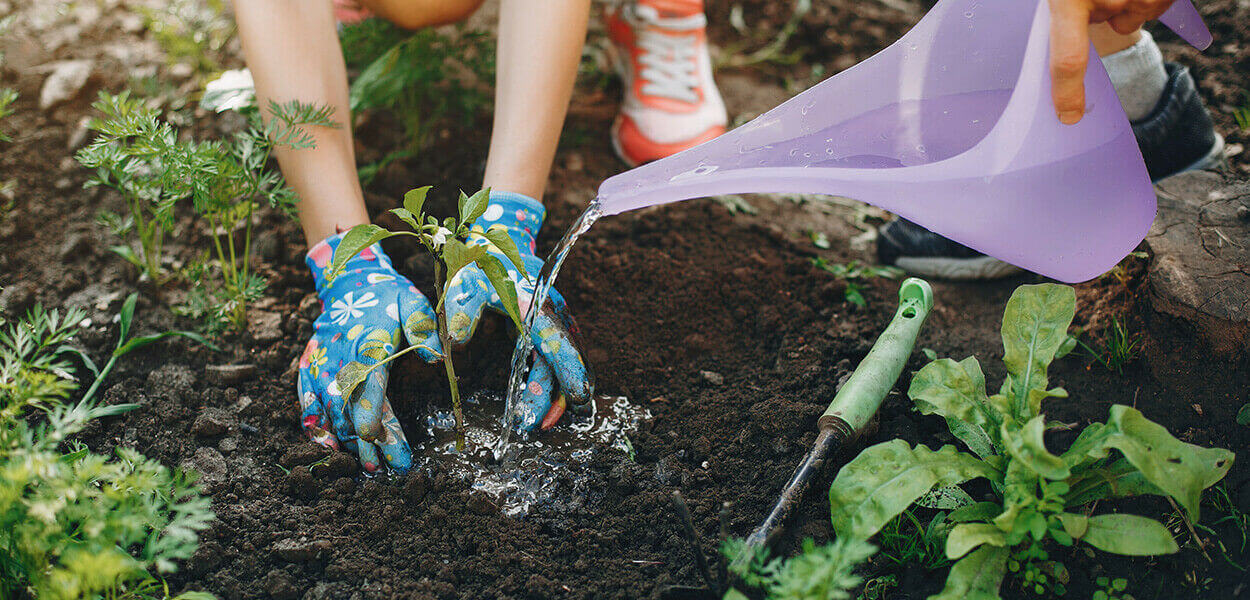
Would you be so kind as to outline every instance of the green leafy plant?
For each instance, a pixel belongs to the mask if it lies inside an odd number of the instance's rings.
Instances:
[[[1240,409],[1239,409],[1235,418],[1237,423],[1244,426],[1250,426],[1250,402],[1242,405]]]
[[[314,146],[314,138],[303,129],[309,126],[336,127],[331,109],[294,101],[282,104],[269,103],[265,120],[257,110],[246,111],[251,126],[224,141],[198,141],[180,136],[178,130],[157,118],[157,111],[130,97],[128,91],[116,96],[102,92],[95,106],[105,117],[91,122],[98,138],[76,155],[79,163],[95,171],[87,186],[105,186],[118,190],[126,201],[127,214],[102,213],[99,220],[119,236],[133,235],[138,243],[112,247],[153,281],[163,282],[162,252],[164,237],[172,228],[174,206],[188,198],[210,232],[214,260],[191,265],[188,279],[194,283],[185,313],[204,319],[211,332],[246,325],[246,305],[260,297],[267,285],[263,277],[251,271],[250,256],[254,213],[263,203],[290,212],[296,199],[278,172],[268,167],[275,148],[305,149]]]
[[[0,90],[0,119],[4,119],[13,114],[12,104],[18,97],[18,93],[14,90],[8,88],[4,88]],[[0,129],[0,142],[8,142],[12,141],[11,136],[4,131]]]
[[[1146,494],[1170,497],[1196,522],[1201,492],[1225,477],[1235,457],[1228,450],[1204,448],[1181,442],[1132,407],[1112,405],[1108,422],[1089,424],[1066,451],[1053,455],[1042,439],[1050,426],[1041,411],[1043,399],[1068,397],[1063,388],[1049,388],[1047,367],[1069,342],[1067,332],[1075,312],[1075,293],[1071,287],[1048,284],[1019,287],[1005,306],[1002,329],[1006,378],[998,393],[989,396],[982,369],[974,356],[958,362],[947,358],[931,362],[914,375],[908,394],[922,413],[943,416],[952,434],[970,451],[965,453],[949,445],[936,450],[894,439],[868,448],[841,469],[830,489],[833,527],[840,538],[868,539],[915,502],[938,490],[983,477],[997,497],[992,501],[972,502],[970,497],[945,517],[953,526],[945,541],[946,556],[954,561],[943,590],[932,599],[995,599],[1012,560],[1034,592],[1058,591],[1066,569],[1045,554],[1045,545],[1071,546],[1079,541],[1106,552],[1135,556],[1173,553],[1179,549],[1168,528],[1154,519],[1128,514],[1093,514],[1092,504],[1101,500]]]
[[[852,590],[862,583],[862,578],[854,574],[855,567],[867,559],[876,551],[875,547],[861,540],[841,537],[830,543],[818,546],[810,539],[803,540],[801,553],[793,557],[768,560],[768,549],[750,547],[743,540],[731,538],[722,543],[721,549],[729,564],[730,571],[744,586],[761,590],[769,600],[842,600],[852,598]],[[724,600],[744,600],[748,597],[737,589],[731,588],[724,596]]]
[[[1106,343],[1099,348],[1095,348],[1076,337],[1077,342],[1094,361],[1117,374],[1122,373],[1123,367],[1137,358],[1141,351],[1141,336],[1137,334],[1129,334],[1121,321],[1114,316],[1111,324],[1107,331]]]
[[[868,279],[879,277],[889,279],[896,279],[903,276],[904,272],[900,268],[889,266],[866,265],[853,260],[845,264],[832,263],[823,258],[812,258],[812,263],[815,267],[845,281],[846,287],[844,294],[847,302],[862,308],[867,306],[866,299],[862,296],[863,287]]]
[[[1133,600],[1133,596],[1126,593],[1128,582],[1126,578],[1116,578],[1112,579],[1104,576],[1099,576],[1095,581],[1096,585],[1100,588],[1093,593],[1092,600]]]
[[[930,571],[946,567],[951,564],[951,560],[946,557],[944,547],[946,537],[952,526],[946,521],[946,512],[939,512],[932,518],[926,527],[911,510],[906,510],[891,521],[881,530],[877,540],[881,547],[881,555],[895,564],[914,564]]]
[[[346,233],[335,252],[327,276],[330,281],[341,272],[349,259],[373,244],[394,236],[414,236],[429,253],[434,262],[435,284],[438,296],[435,308],[436,323],[417,312],[403,327],[412,335],[436,330],[444,349],[442,360],[447,376],[456,422],[458,451],[464,448],[464,422],[457,378],[449,349],[453,346],[449,336],[445,302],[452,280],[460,270],[476,264],[486,276],[518,331],[524,330],[515,287],[498,255],[505,256],[523,277],[529,277],[517,248],[504,225],[496,224],[487,229],[473,228],[473,223],[486,211],[490,189],[484,189],[470,196],[460,192],[457,217],[446,217],[441,223],[437,218],[424,212],[424,205],[430,186],[410,190],[404,197],[403,206],[390,211],[411,227],[412,231],[390,231],[373,224],[357,225]],[[344,397],[348,398],[373,368],[379,367],[416,348],[410,346],[371,366],[356,362],[347,363],[335,376]]]
[[[0,598],[32,596],[44,600],[98,597],[119,598],[168,597],[168,591],[152,574],[173,572],[176,560],[188,558],[198,546],[198,534],[212,518],[208,499],[200,495],[191,475],[169,469],[131,449],[119,446],[113,458],[93,453],[83,445],[68,439],[96,419],[116,415],[139,407],[133,404],[100,406],[91,397],[116,360],[97,375],[89,393],[76,403],[65,403],[77,386],[70,358],[86,356],[69,344],[85,314],[74,309],[63,313],[35,308],[24,319],[8,324],[0,333]],[[136,296],[128,298],[120,319],[122,332],[114,357],[171,334],[129,339],[128,334]],[[211,598],[205,593],[181,595],[184,600]],[[43,415],[32,419],[35,410]]]
[[[470,126],[490,105],[489,83],[494,77],[494,46],[489,32],[457,28],[450,34],[435,28],[406,31],[382,19],[369,19],[359,23],[345,26],[340,34],[345,60],[349,68],[360,72],[351,83],[349,97],[351,110],[356,116],[369,109],[389,112],[404,125],[406,145],[386,154],[379,162],[361,167],[359,176],[367,182],[392,161],[414,156],[428,145],[435,130],[458,119],[461,125]]]
[[[1250,94],[1247,94],[1245,103],[1240,107],[1233,109],[1233,116],[1239,127],[1243,131],[1250,131]]]

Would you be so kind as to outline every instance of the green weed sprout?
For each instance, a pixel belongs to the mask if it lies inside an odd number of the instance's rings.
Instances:
[[[845,600],[853,598],[852,591],[863,579],[853,573],[856,566],[868,559],[877,549],[862,540],[840,538],[830,543],[818,546],[810,539],[803,540],[801,553],[793,557],[768,560],[768,548],[749,546],[743,539],[732,538],[724,541],[721,548],[733,576],[744,586],[761,590],[769,600]],[[730,588],[724,596],[724,600],[746,600],[747,596],[736,588]]]
[[[1241,106],[1233,109],[1233,116],[1239,127],[1244,132],[1250,132],[1250,94],[1246,95],[1245,103]]]
[[[414,32],[406,31],[382,19],[370,19],[343,27],[340,37],[347,66],[359,72],[351,84],[349,95],[351,112],[356,115],[368,110],[388,111],[403,124],[407,145],[385,155],[379,162],[359,168],[361,180],[368,182],[390,162],[413,156],[428,146],[436,129],[458,119],[462,125],[470,125],[491,103],[490,89],[482,84],[493,80],[495,70],[493,39],[487,32],[458,28],[450,35],[436,28],[425,28]]]
[[[12,104],[18,98],[18,94],[15,90],[8,88],[4,88],[0,90],[0,119],[4,119],[13,114]],[[11,136],[4,131],[0,129],[0,142],[8,142],[12,141]]]
[[[1130,335],[1121,321],[1117,318],[1113,317],[1105,345],[1097,349],[1076,338],[1077,342],[1095,362],[1118,374],[1122,373],[1123,367],[1137,358],[1141,351],[1141,340],[1140,335],[1134,334]]]
[[[251,122],[248,128],[224,141],[198,141],[181,137],[176,129],[157,118],[157,112],[126,92],[115,96],[102,91],[94,107],[105,115],[90,124],[99,136],[77,154],[77,161],[95,172],[85,186],[106,186],[121,192],[128,208],[126,216],[103,212],[100,220],[118,235],[132,234],[138,243],[116,246],[111,249],[138,267],[150,280],[162,284],[166,278],[162,265],[164,236],[172,229],[174,206],[188,198],[209,229],[215,262],[191,265],[188,278],[195,283],[184,312],[193,317],[204,319],[211,331],[245,326],[247,304],[258,299],[266,287],[265,279],[249,270],[254,212],[261,203],[287,211],[294,210],[295,196],[278,172],[269,168],[270,157],[276,148],[303,149],[314,146],[314,138],[303,129],[308,126],[337,127],[332,109],[294,101],[282,104],[269,102],[266,120],[255,110],[246,113]],[[219,274],[219,280],[213,286],[213,273]]]
[[[812,263],[815,267],[828,273],[846,282],[846,288],[844,294],[846,301],[861,308],[865,308],[868,304],[862,294],[863,286],[869,278],[877,278],[896,279],[903,276],[904,272],[900,268],[889,266],[866,265],[853,260],[845,264],[832,263],[823,258],[812,258]]]
[[[90,452],[85,446],[68,440],[95,419],[116,415],[139,407],[134,404],[98,405],[90,398],[114,362],[97,376],[91,392],[77,403],[65,403],[77,386],[69,358],[84,355],[69,344],[85,314],[76,309],[63,313],[35,308],[24,318],[0,328],[0,598],[29,597],[52,600],[98,597],[168,598],[168,591],[151,574],[175,571],[175,561],[190,557],[198,545],[198,534],[213,517],[207,498],[201,495],[191,475],[169,469],[131,449],[119,447],[112,458]],[[130,296],[123,311],[121,339],[115,357],[163,336],[127,338],[136,296]],[[198,600],[212,596],[200,593],[180,596],[184,600]],[[29,418],[32,410],[44,413],[40,419]]]
[[[934,493],[979,477],[989,481],[996,498],[978,503],[966,494],[945,520],[953,525],[945,541],[946,557],[954,561],[942,591],[929,599],[995,598],[1009,569],[1018,575],[1022,587],[1040,593],[1061,592],[1067,570],[1047,555],[1045,545],[1071,546],[1079,541],[1107,552],[1137,557],[1175,553],[1179,549],[1168,528],[1155,519],[1129,514],[1093,514],[1092,504],[1101,500],[1148,494],[1168,497],[1181,506],[1191,522],[1197,522],[1201,492],[1223,479],[1235,458],[1228,450],[1205,448],[1182,442],[1132,407],[1113,405],[1107,422],[1089,424],[1065,452],[1055,455],[1044,444],[1044,433],[1053,426],[1040,411],[1043,399],[1068,397],[1065,389],[1048,387],[1047,368],[1057,355],[1073,346],[1067,333],[1075,312],[1075,291],[1067,286],[1045,284],[1019,287],[1007,303],[1002,324],[1006,378],[998,394],[987,395],[985,377],[977,358],[934,360],[915,374],[908,393],[920,413],[943,416],[952,434],[970,451],[963,452],[950,445],[934,450],[896,439],[869,447],[841,469],[830,489],[831,520],[839,538],[867,540],[916,501],[931,501]]]
[[[456,450],[464,449],[464,422],[457,378],[451,356],[452,343],[449,335],[445,302],[452,280],[461,269],[476,264],[486,276],[518,331],[524,331],[515,285],[508,276],[504,264],[492,252],[505,256],[523,277],[528,277],[518,249],[504,226],[497,224],[480,233],[470,231],[472,224],[486,211],[490,189],[484,189],[470,196],[460,193],[458,201],[458,217],[447,217],[440,223],[436,217],[426,214],[423,209],[430,185],[409,191],[404,198],[402,208],[395,208],[390,211],[411,227],[412,231],[390,231],[373,224],[357,225],[346,233],[335,252],[326,278],[332,281],[343,269],[348,260],[370,246],[390,237],[401,236],[414,236],[430,254],[434,262],[435,284],[438,296],[435,308],[436,323],[414,319],[404,325],[410,335],[424,333],[436,328],[443,350],[441,361],[445,368],[455,416],[457,433]],[[347,363],[335,376],[344,398],[351,398],[353,392],[371,371],[416,348],[410,346],[369,367],[359,362]]]

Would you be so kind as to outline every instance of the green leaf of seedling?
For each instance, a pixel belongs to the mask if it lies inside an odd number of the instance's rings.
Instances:
[[[397,234],[395,234],[379,226],[372,224],[361,224],[353,227],[344,235],[339,245],[335,250],[326,278],[331,281],[341,273],[350,259],[372,245]]]
[[[1003,447],[1013,460],[1018,461],[1040,476],[1053,481],[1066,479],[1070,474],[1067,464],[1059,457],[1049,452],[1044,444],[1045,419],[1043,415],[1038,415],[1029,420],[1021,430],[1008,432],[1005,425],[1001,434]]]
[[[990,402],[985,392],[985,377],[975,356],[958,363],[950,359],[942,359],[929,363],[914,376],[908,393],[922,414],[936,414],[944,417],[951,432],[979,456],[985,458],[998,452],[996,439],[1003,416]]]
[[[928,600],[998,600],[1000,586],[1005,575],[1009,549],[996,546],[983,546],[958,561],[950,570],[944,588],[938,594],[930,596]]]
[[[414,214],[407,209],[402,207],[390,209],[390,212],[410,226],[415,231],[421,231],[421,227]]]
[[[128,262],[143,270],[145,266],[142,261],[129,246],[123,245],[118,245],[116,246],[109,247],[109,250],[120,256]]]
[[[371,367],[355,360],[344,365],[335,375],[335,380],[344,399],[351,399],[356,388],[364,381],[371,370]]]
[[[1074,539],[1079,539],[1083,537],[1087,531],[1089,518],[1084,515],[1069,513],[1061,513],[1057,516],[1063,527],[1065,533]]]
[[[893,440],[867,448],[841,469],[830,488],[831,521],[839,537],[847,536],[859,539],[868,539],[920,497],[935,487],[955,485],[977,477],[998,478],[998,473],[985,462],[972,455],[959,452],[949,445],[934,451],[922,445],[912,448],[902,440]]]
[[[127,340],[132,323],[138,297],[138,294],[132,293],[125,300],[119,314],[119,348]]]
[[[963,490],[957,486],[945,486],[934,488],[916,500],[915,504],[927,508],[942,510],[952,510],[971,505],[975,503],[972,497]]]
[[[954,560],[962,557],[974,549],[984,544],[988,544],[992,546],[1002,546],[1006,545],[1005,533],[996,526],[985,523],[964,523],[956,526],[952,529],[947,538],[945,548],[947,558]]]
[[[1236,416],[1236,421],[1239,425],[1250,426],[1250,403],[1245,403],[1239,410]]]
[[[517,294],[513,281],[509,277],[504,265],[495,256],[485,253],[476,259],[476,263],[482,270],[487,277],[495,291],[498,295],[506,311],[519,332],[524,330],[522,319],[520,312]]]
[[[114,351],[113,355],[119,357],[138,349],[164,339],[171,337],[181,337],[186,338],[203,345],[208,348],[214,351],[220,351],[220,348],[201,335],[197,333],[186,331],[168,331],[157,334],[148,336],[138,337],[128,340]]]
[[[723,596],[723,600],[750,600],[746,595],[734,588],[730,588]]]
[[[1130,556],[1150,556],[1175,553],[1179,550],[1175,540],[1165,526],[1153,519],[1136,515],[1124,514],[1106,514],[1089,517],[1083,541],[1103,551]]]
[[[456,238],[448,237],[443,248],[443,260],[447,267],[445,285],[450,286],[453,279],[460,270],[476,261],[487,254],[486,248],[479,246],[468,246]],[[446,289],[442,292],[446,294]]]
[[[527,272],[519,251],[513,239],[508,235],[506,226],[495,224],[486,230],[483,234],[490,242],[493,246],[506,256],[524,278],[528,279],[532,276]]]
[[[490,187],[477,192],[471,196],[466,197],[461,193],[459,205],[459,214],[460,224],[467,227],[472,225],[486,210],[489,201]]]
[[[424,186],[409,191],[404,195],[403,204],[403,208],[419,219],[428,193],[432,186]],[[415,225],[414,228],[419,229]]]
[[[1068,338],[1067,332],[1075,312],[1075,291],[1072,287],[1054,284],[1022,285],[1012,294],[1005,308],[1001,331],[1005,351],[1003,360],[1009,374],[1003,390],[1010,393],[1018,422],[1023,423],[1039,413],[1041,397],[1031,394],[1032,390],[1047,390],[1047,368]]]

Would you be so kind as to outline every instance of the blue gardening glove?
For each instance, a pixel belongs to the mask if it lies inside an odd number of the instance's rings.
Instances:
[[[533,328],[533,341],[537,352],[518,412],[521,418],[517,426],[525,432],[541,423],[544,430],[555,424],[570,401],[577,405],[587,402],[593,392],[592,376],[583,359],[576,337],[576,327],[560,294],[553,289]],[[545,261],[535,255],[535,239],[545,218],[545,208],[538,201],[516,193],[492,192],[488,206],[472,227],[471,243],[482,244],[486,242],[480,234],[495,224],[503,225],[516,245],[529,277],[522,277],[506,256],[498,255],[516,286],[521,314],[526,314],[532,298],[536,279]],[[460,270],[452,280],[445,302],[450,338],[454,343],[463,345],[471,338],[486,306],[504,315],[506,310],[481,269],[474,265]]]
[[[390,363],[373,369],[351,398],[343,398],[334,377],[342,366],[356,360],[367,366],[377,364],[398,350],[402,332],[423,359],[431,363],[441,358],[441,346],[435,328],[428,325],[436,316],[427,298],[407,279],[396,272],[389,258],[377,243],[349,260],[341,274],[330,283],[324,278],[343,233],[325,239],[310,250],[305,260],[314,277],[323,312],[314,322],[314,333],[300,360],[298,388],[304,429],[312,440],[328,447],[356,452],[365,471],[374,472],[382,466],[382,460],[396,471],[405,471],[412,466],[412,451],[385,395]]]

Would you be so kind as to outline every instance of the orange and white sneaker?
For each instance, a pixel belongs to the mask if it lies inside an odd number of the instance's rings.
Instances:
[[[616,63],[624,84],[624,98],[621,110],[611,129],[611,138],[616,152],[631,167],[671,155],[716,137],[726,131],[728,119],[723,101],[713,79],[706,35],[706,22],[702,0],[624,0],[608,7],[605,16],[608,33],[615,47]]]

